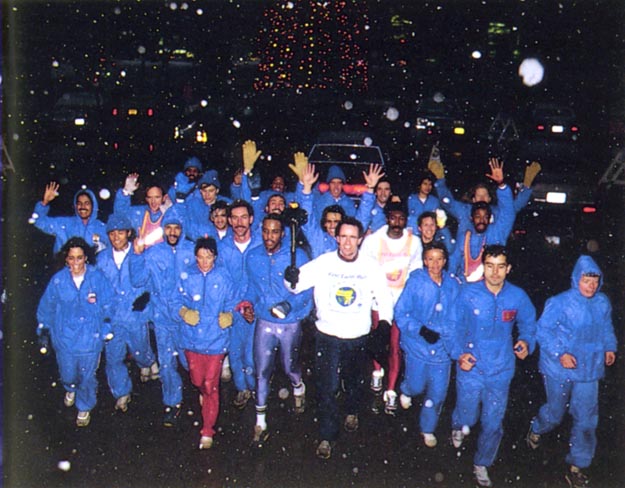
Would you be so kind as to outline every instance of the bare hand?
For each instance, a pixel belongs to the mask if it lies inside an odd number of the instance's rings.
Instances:
[[[58,196],[58,190],[60,186],[57,182],[52,181],[47,185],[45,189],[44,194],[42,201],[42,205],[46,206],[53,200]]]
[[[616,357],[615,353],[612,351],[607,351],[605,354],[605,364],[608,366],[610,366],[614,364]]]
[[[575,369],[577,365],[577,363],[576,358],[572,355],[568,353],[566,353],[560,356],[560,362],[562,366],[566,369]]]
[[[255,320],[255,315],[253,307],[249,306],[245,306],[242,311],[242,315],[244,319],[246,322],[251,323]]]
[[[257,150],[256,143],[251,140],[246,140],[242,146],[243,160],[243,166],[245,174],[249,174],[253,169],[256,162],[262,153],[262,152]]]
[[[308,164],[308,159],[306,155],[302,152],[295,152],[294,155],[294,164],[289,164],[289,167],[298,178],[299,181],[302,182],[303,174]]]
[[[385,174],[381,165],[379,164],[370,164],[368,173],[363,172],[364,177],[367,185],[371,190],[376,186],[378,182]]]
[[[300,180],[304,187],[303,192],[305,194],[310,194],[313,186],[319,178],[319,174],[315,172],[315,165],[311,164],[306,164],[301,175]]]
[[[529,352],[528,346],[526,342],[522,340],[518,340],[514,346],[514,353],[516,357],[522,360],[526,358],[528,356]]]
[[[487,177],[492,180],[498,185],[502,184],[504,180],[503,169],[503,162],[496,158],[489,158],[489,164],[491,171],[489,174],[486,174]]]
[[[476,359],[472,354],[468,353],[463,353],[458,359],[458,363],[462,371],[470,371],[474,366],[476,362]]]

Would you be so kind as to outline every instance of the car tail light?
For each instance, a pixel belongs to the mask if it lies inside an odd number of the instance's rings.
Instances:
[[[585,213],[594,213],[597,211],[596,207],[592,206],[585,206],[582,208],[582,212]]]
[[[117,108],[113,108],[112,110],[112,114],[113,116],[117,116],[118,114],[118,110]]]
[[[536,129],[539,131],[543,131],[545,130],[545,126],[541,124],[537,125]]]
[[[579,129],[577,126],[571,126],[571,132],[576,133],[580,130]]]
[[[147,115],[148,117],[152,117],[154,114],[154,110],[152,108],[148,108],[147,111]]]
[[[153,152],[154,150],[154,144],[149,144],[148,147],[149,152]]]
[[[119,149],[119,145],[116,141],[114,144],[113,142],[113,146],[114,150],[118,150]]]

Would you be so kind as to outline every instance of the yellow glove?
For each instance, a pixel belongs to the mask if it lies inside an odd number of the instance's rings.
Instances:
[[[442,209],[437,208],[435,211],[436,215],[436,223],[438,228],[441,229],[445,227],[447,221],[447,217],[446,212]]]
[[[530,165],[526,167],[524,176],[523,185],[528,188],[530,188],[537,174],[541,171],[541,166],[539,162],[533,161]]]
[[[199,323],[200,315],[198,310],[190,309],[184,306],[180,308],[179,313],[180,317],[182,318],[184,322],[191,326],[195,326]]]
[[[303,180],[303,174],[308,164],[308,159],[306,155],[302,152],[296,152],[294,155],[294,164],[289,164],[289,168],[297,175],[299,181]]]
[[[219,326],[223,329],[227,328],[231,326],[233,322],[233,314],[230,312],[223,312],[219,313],[218,322]]]
[[[445,178],[445,173],[444,166],[441,162],[439,158],[439,160],[435,159],[430,159],[428,163],[428,168],[430,172],[434,174],[434,175],[437,179],[441,179]]]
[[[253,169],[256,162],[262,153],[261,151],[257,151],[256,143],[251,140],[246,140],[242,147],[243,157],[243,165],[245,174],[249,174]]]

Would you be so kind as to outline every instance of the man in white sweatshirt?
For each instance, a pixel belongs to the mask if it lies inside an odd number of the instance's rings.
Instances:
[[[364,233],[362,224],[355,218],[345,216],[335,231],[339,250],[325,253],[298,269],[290,266],[285,271],[285,281],[296,284],[294,292],[298,293],[314,287],[314,298],[317,310],[316,359],[317,396],[320,440],[316,453],[322,460],[331,457],[332,446],[338,436],[340,428],[339,411],[336,395],[342,378],[345,390],[344,406],[346,413],[344,428],[350,433],[358,429],[358,416],[361,405],[368,362],[366,348],[367,340],[371,327],[371,311],[375,303],[381,321],[386,321],[389,328],[393,318],[393,301],[382,269],[378,262],[369,257],[359,254],[359,249]]]

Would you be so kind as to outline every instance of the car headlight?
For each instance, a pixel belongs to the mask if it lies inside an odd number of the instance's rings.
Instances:
[[[556,204],[562,204],[566,203],[567,198],[567,194],[563,192],[547,192],[546,197],[546,202]]]
[[[564,127],[561,125],[555,125],[551,126],[551,132],[554,133],[563,133],[564,131]]]
[[[86,118],[80,117],[79,118],[75,118],[74,123],[75,126],[84,126],[86,122],[85,119]]]

